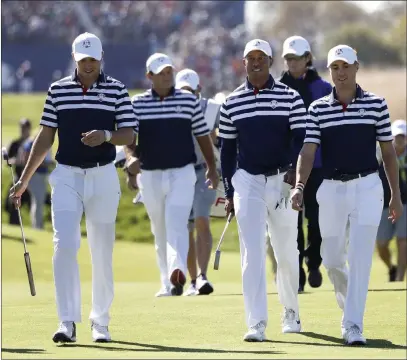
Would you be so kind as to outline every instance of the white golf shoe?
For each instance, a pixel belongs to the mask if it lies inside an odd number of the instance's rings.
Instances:
[[[183,295],[184,296],[195,296],[199,294],[198,290],[197,290],[195,285],[194,284],[190,284],[189,288],[186,291]]]
[[[265,340],[266,340],[265,332],[266,326],[265,322],[264,321],[260,321],[259,323],[254,326],[251,326],[246,334],[244,335],[243,340],[249,342],[261,342]]]
[[[198,289],[199,295],[207,295],[211,294],[214,290],[213,287],[206,277],[202,275],[201,275],[197,278],[197,282],[196,287]]]
[[[172,296],[171,292],[171,288],[168,286],[169,287],[163,286],[155,295],[155,297],[159,297]]]
[[[53,341],[56,343],[69,343],[76,342],[76,326],[74,322],[72,321],[65,321],[60,323],[58,330],[54,333],[53,337]]]
[[[346,329],[342,328],[342,335],[346,345],[366,345],[366,339],[364,338],[360,329],[357,325],[352,325],[352,326]]]
[[[299,317],[293,309],[286,309],[285,307],[284,311],[282,323],[282,332],[285,333],[297,333],[301,332],[301,323]]]
[[[108,326],[104,326],[100,325],[95,322],[92,322],[91,327],[92,333],[92,337],[94,342],[110,342],[111,338],[110,334],[108,330]]]

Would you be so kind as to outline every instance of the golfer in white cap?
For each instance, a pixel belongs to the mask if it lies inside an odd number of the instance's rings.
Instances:
[[[400,194],[397,160],[392,141],[392,135],[387,104],[384,98],[363,90],[356,82],[356,76],[359,66],[356,51],[347,45],[337,45],[328,52],[327,63],[335,87],[331,94],[313,102],[309,108],[306,135],[303,147],[298,158],[296,184],[292,200],[293,209],[302,210],[303,192],[312,168],[317,148],[321,146],[322,162],[324,179],[316,194],[319,205],[319,221],[322,239],[321,251],[322,261],[333,284],[338,305],[343,311],[341,326],[342,335],[347,345],[363,345],[367,342],[363,335],[363,321],[376,236],[383,208],[383,187],[378,172],[379,166],[376,157],[376,140],[380,145],[383,161],[392,196],[389,200],[389,221],[396,222],[402,214],[403,209]],[[347,245],[345,232],[349,220],[349,240]]]
[[[134,138],[133,128],[138,124],[133,113],[128,92],[124,84],[104,73],[101,66],[103,52],[101,42],[98,37],[90,33],[85,33],[78,36],[72,43],[72,56],[76,64],[75,71],[70,75],[51,84],[48,91],[40,124],[40,130],[31,148],[29,158],[19,181],[11,192],[11,196],[18,202],[36,170],[50,149],[58,132],[58,150],[55,158],[57,165],[48,178],[52,191],[52,223],[54,232],[53,241],[53,271],[56,294],[57,311],[60,324],[52,338],[55,343],[76,342],[76,324],[82,321],[81,288],[77,255],[81,242],[80,224],[84,213],[86,218],[87,237],[91,254],[92,270],[92,304],[90,314],[92,337],[95,342],[107,342],[112,339],[108,328],[110,321],[110,310],[114,296],[114,281],[112,268],[116,218],[121,194],[119,178],[113,163],[115,156],[115,145],[131,144]]]
[[[206,163],[197,141],[194,138],[195,153],[197,157],[195,168],[197,179],[195,186],[194,200],[189,223],[189,239],[188,268],[191,279],[191,283],[184,295],[188,296],[195,295],[207,295],[213,292],[213,287],[207,278],[207,273],[212,247],[212,237],[209,220],[211,207],[216,197],[216,189],[209,189],[205,181]],[[200,101],[201,107],[205,117],[206,122],[211,132],[212,141],[216,142],[216,135],[215,128],[218,124],[220,105],[210,99],[202,98],[201,93],[200,79],[198,74],[192,69],[182,69],[176,76],[175,88],[186,90],[196,95]],[[200,269],[199,277],[197,271],[197,261]],[[196,243],[194,237],[194,229],[196,229]]]
[[[306,117],[306,109],[298,92],[275,80],[270,73],[272,62],[272,52],[269,43],[260,39],[255,39],[247,43],[243,55],[243,62],[247,75],[245,82],[229,95],[222,105],[219,132],[221,140],[221,167],[227,202],[227,212],[235,211],[239,232],[244,303],[248,330],[244,337],[244,341],[262,341],[266,338],[265,333],[268,322],[266,274],[266,244],[264,236],[267,222],[271,235],[271,239],[278,265],[277,284],[279,299],[283,307],[282,333],[301,332],[298,298],[299,274],[297,240],[297,222],[298,216],[288,203],[290,189],[294,184],[295,171],[293,167],[304,140]]]
[[[175,88],[173,66],[171,59],[165,54],[157,53],[150,56],[146,62],[147,77],[152,82],[152,88],[143,93],[132,98],[133,109],[139,124],[136,130],[138,134],[138,146],[135,141],[131,146],[125,148],[127,163],[128,182],[134,189],[138,187],[151,222],[151,230],[154,235],[157,258],[161,276],[161,289],[156,293],[157,297],[173,295],[178,296],[183,294],[186,280],[187,258],[189,244],[187,228],[195,191],[196,175],[194,167],[197,160],[194,147],[193,137],[195,137],[203,156],[206,165],[204,174],[207,185],[216,189],[219,180],[210,132],[205,120],[199,98],[187,91]]]

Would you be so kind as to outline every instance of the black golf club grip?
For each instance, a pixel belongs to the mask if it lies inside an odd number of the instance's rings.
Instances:
[[[215,254],[214,266],[214,270],[218,270],[219,269],[220,257],[221,253],[220,250],[217,250]]]
[[[30,289],[31,295],[35,297],[36,293],[33,275],[30,259],[29,253],[27,251],[25,254],[24,252],[24,256],[27,272]]]
[[[9,159],[7,150],[4,146],[2,149],[2,156],[5,161],[8,162]]]

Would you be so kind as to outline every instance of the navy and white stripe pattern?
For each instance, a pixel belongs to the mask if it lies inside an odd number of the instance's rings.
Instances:
[[[78,166],[84,163],[113,161],[115,157],[115,146],[107,142],[92,148],[81,143],[82,133],[94,130],[108,130],[113,131],[117,129],[136,126],[137,122],[133,113],[127,89],[121,82],[101,72],[97,80],[90,89],[84,92],[77,76],[77,70],[73,74],[51,84],[45,103],[40,125],[58,128],[59,144],[56,159],[59,163],[74,166]]]
[[[302,146],[305,134],[306,118],[306,111],[303,101],[298,92],[277,81],[270,75],[266,88],[257,91],[248,80],[228,96],[221,108],[220,117],[219,136],[222,142],[221,153],[222,176],[224,177],[225,188],[229,196],[233,192],[230,181],[236,167],[236,158],[239,167],[254,175],[265,174],[273,170],[293,164],[295,166],[298,154]]]
[[[326,177],[335,174],[353,174],[378,169],[378,164],[376,156],[376,141],[383,142],[392,141],[391,126],[387,104],[384,98],[363,90],[358,84],[357,86],[356,99],[345,108],[337,99],[335,87],[330,95],[314,101],[310,106],[304,143],[313,143],[321,145],[322,159]]]
[[[199,100],[195,95],[187,91],[172,88],[169,96],[162,98],[152,89],[149,90],[140,95],[135,95],[132,99],[133,110],[138,122],[135,130],[138,134],[138,151],[141,167],[143,170],[160,170],[182,167],[196,162],[196,158],[193,141],[193,136],[198,137],[208,135],[210,131],[206,124]]]

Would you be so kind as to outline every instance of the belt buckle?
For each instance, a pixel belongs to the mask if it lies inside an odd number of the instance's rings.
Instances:
[[[339,178],[340,181],[344,182],[348,181],[348,175],[344,174],[341,174]]]

